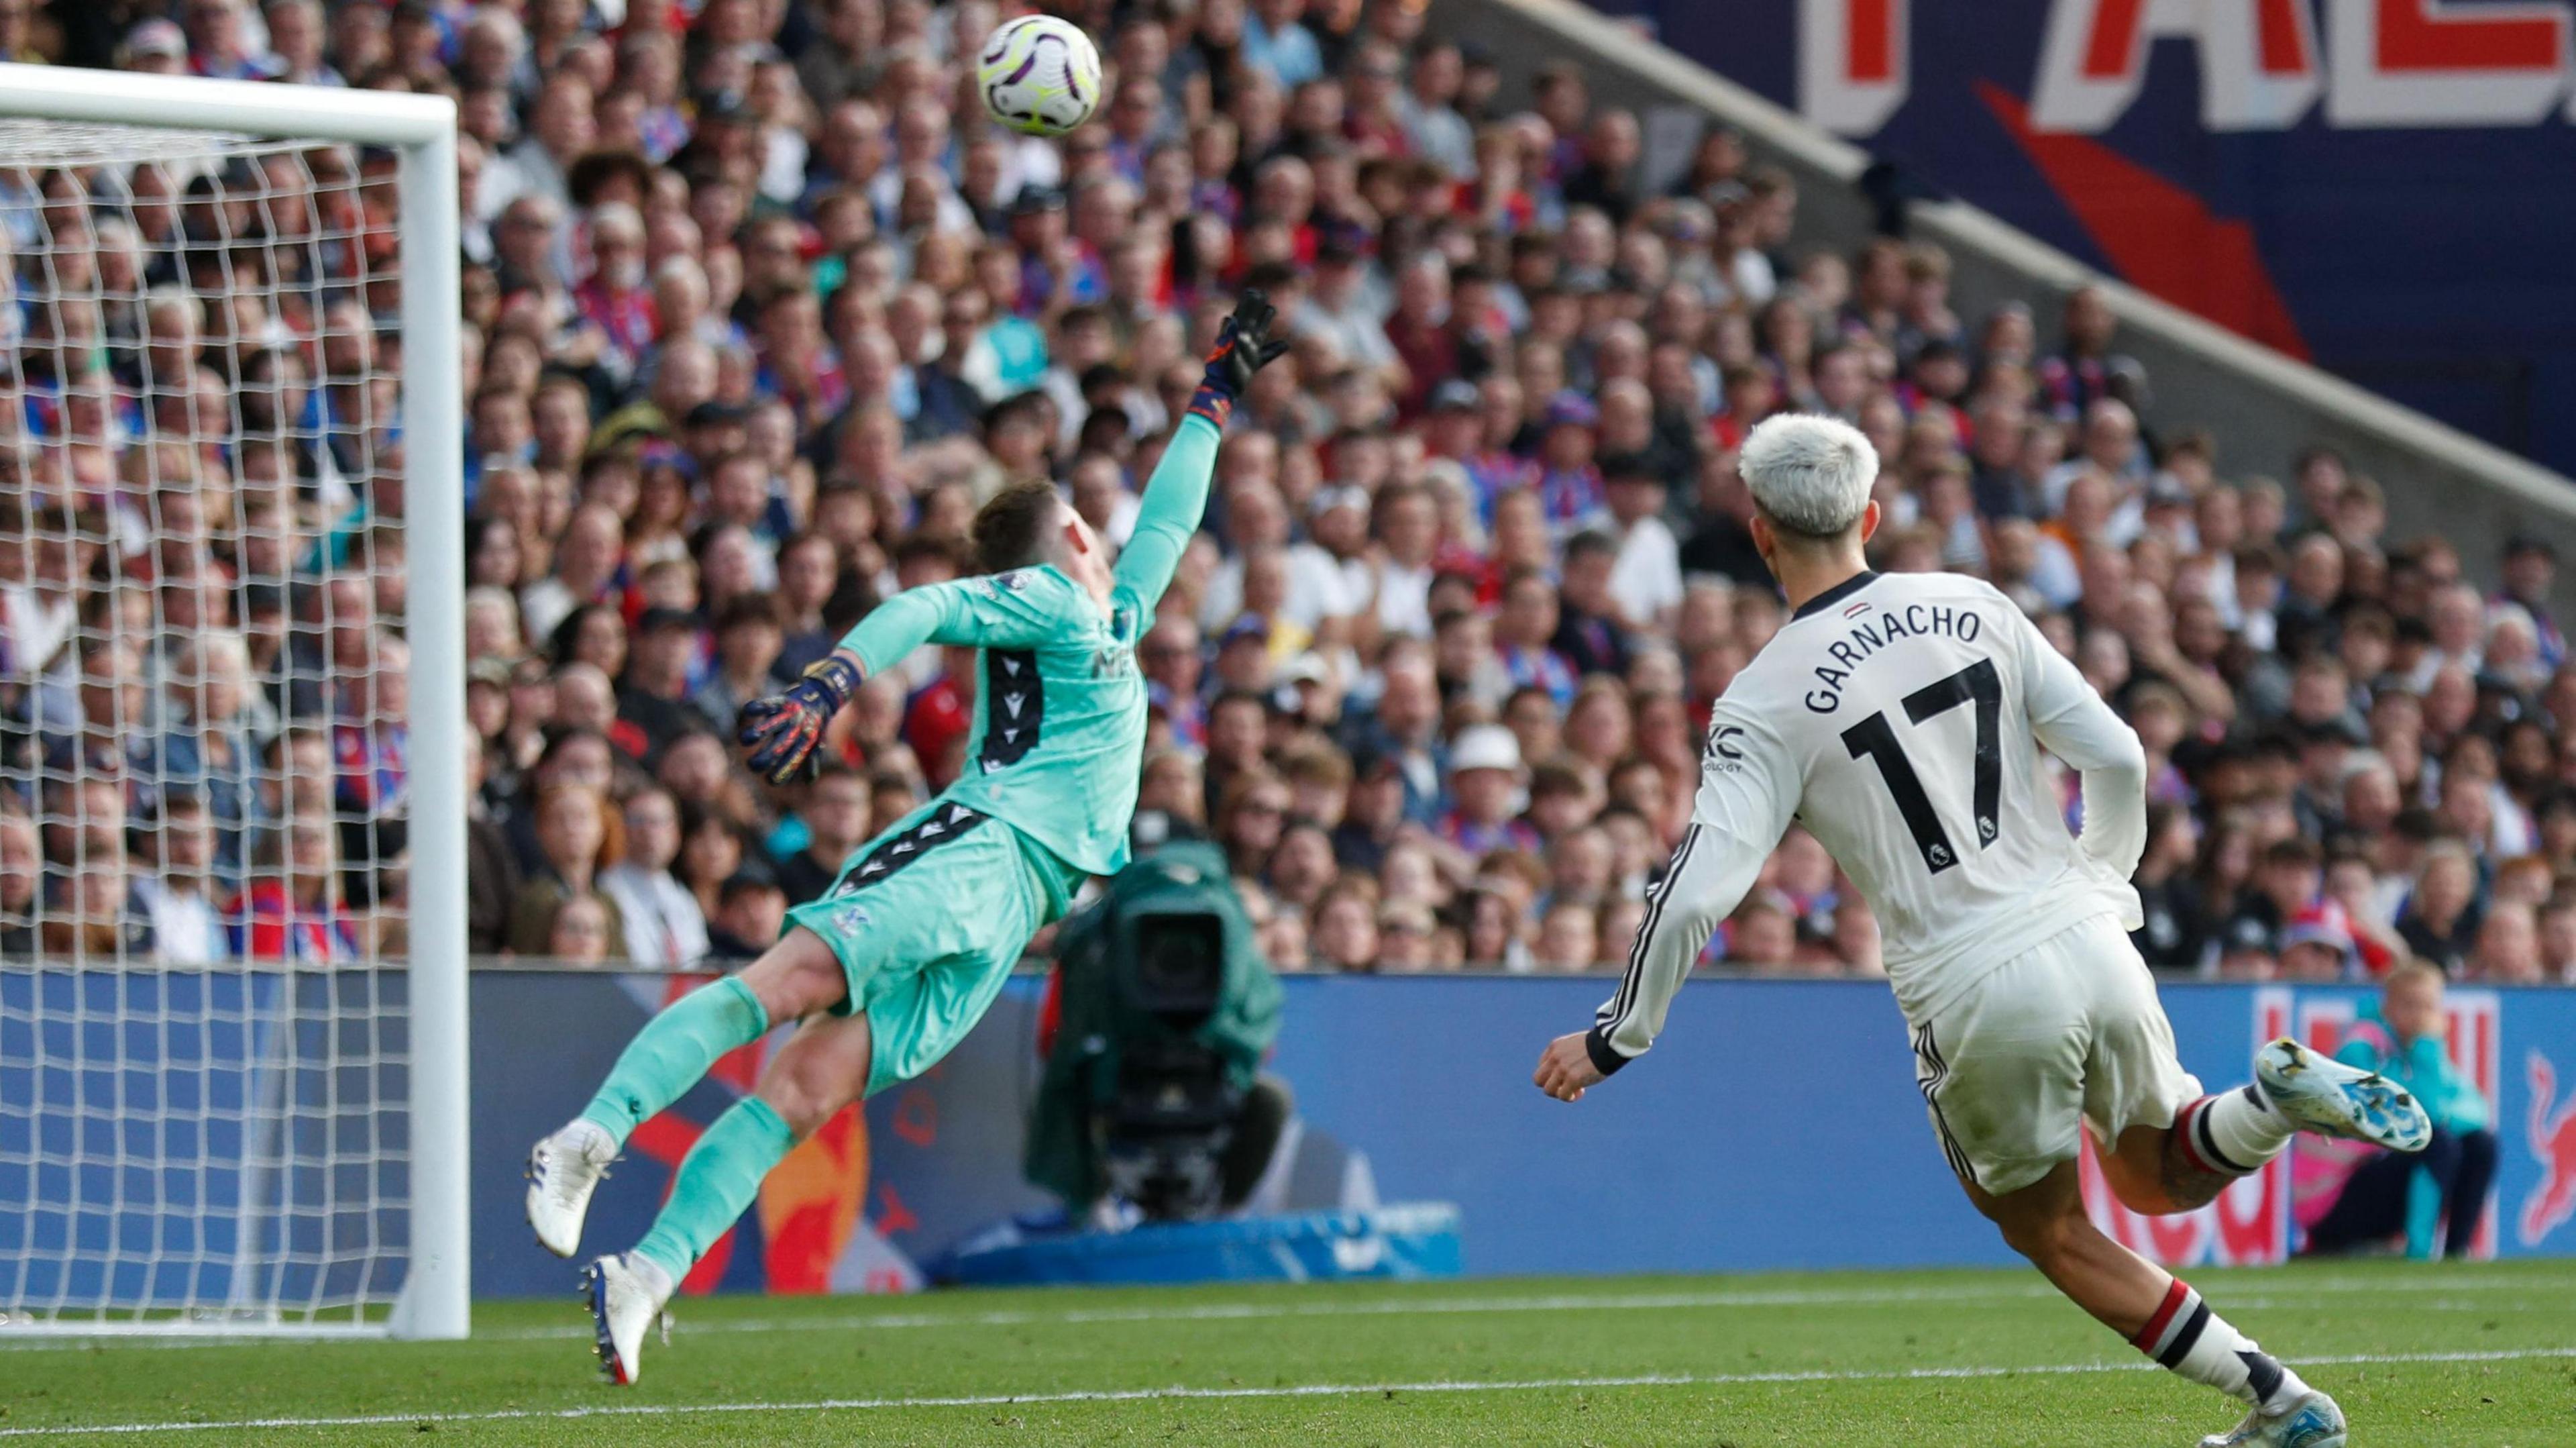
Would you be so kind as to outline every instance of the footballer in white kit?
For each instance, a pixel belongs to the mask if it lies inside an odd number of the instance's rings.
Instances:
[[[1968,575],[1871,573],[1862,546],[1877,524],[1875,451],[1859,432],[1830,418],[1787,414],[1764,421],[1744,443],[1739,466],[1757,504],[1752,533],[1794,612],[1714,707],[1691,825],[1655,888],[1619,988],[1588,1029],[1552,1041],[1533,1078],[1549,1094],[1571,1102],[1646,1051],[1661,1032],[1672,997],[1794,819],[1823,843],[1874,910],[1934,1135],[1974,1204],[2065,1293],[2167,1368],[2246,1400],[2243,1424],[2202,1444],[2337,1448],[2345,1441],[2341,1410],[2212,1312],[2188,1286],[2099,1233],[2084,1214],[2075,1164],[2081,1131],[2091,1131],[2109,1185],[2134,1211],[2190,1211],[2277,1155],[2302,1128],[2417,1151],[2430,1135],[2424,1112],[2397,1086],[2281,1040],[2258,1052],[2253,1083],[2211,1097],[2181,1066],[2150,975],[2126,936],[2141,912],[2130,878],[2145,842],[2144,755],[2136,736],[2004,594]],[[2084,827],[2074,835],[2038,768],[2042,748],[2081,773]]]

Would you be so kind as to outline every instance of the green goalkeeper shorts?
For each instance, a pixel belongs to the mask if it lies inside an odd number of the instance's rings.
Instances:
[[[791,923],[811,931],[831,947],[846,972],[849,994],[835,1013],[865,1012],[872,1031],[869,1094],[922,1073],[945,1056],[985,1014],[1036,931],[1062,916],[1085,876],[1010,824],[941,798],[917,810],[855,853],[829,892],[788,912]]]

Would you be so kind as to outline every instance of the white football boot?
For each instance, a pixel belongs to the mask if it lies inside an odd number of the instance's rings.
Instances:
[[[2236,1429],[2223,1435],[2208,1435],[2199,1440],[2199,1448],[2346,1448],[2347,1423],[2338,1405],[2325,1394],[2311,1388],[2278,1413],[2267,1413],[2261,1408],[2253,1409]]]
[[[571,1258],[578,1249],[587,1207],[594,1189],[618,1154],[618,1148],[605,1129],[587,1119],[578,1119],[536,1143],[529,1154],[524,1173],[529,1183],[526,1193],[526,1217],[542,1245],[559,1257]]]
[[[673,1291],[673,1283],[660,1267],[630,1252],[599,1258],[584,1271],[584,1294],[594,1317],[595,1349],[604,1376],[615,1385],[633,1385],[640,1376],[640,1356],[646,1330],[658,1325],[666,1346],[670,1322],[663,1309]]]
[[[2364,1141],[2401,1152],[2420,1152],[2430,1140],[2431,1126],[2427,1114],[2409,1092],[2378,1073],[2346,1065],[2285,1037],[2259,1049],[2254,1071],[2260,1091],[2277,1112],[2301,1129],[2328,1136]]]

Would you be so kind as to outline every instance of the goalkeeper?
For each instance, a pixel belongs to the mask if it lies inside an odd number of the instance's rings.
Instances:
[[[789,1020],[802,1022],[749,1095],[721,1116],[688,1151],[653,1229],[630,1251],[597,1259],[584,1273],[603,1370],[614,1383],[634,1383],[643,1339],[683,1275],[754,1200],[761,1180],[794,1145],[851,1102],[924,1072],[953,1048],[985,1013],[1034,932],[1063,915],[1085,876],[1113,874],[1125,865],[1148,708],[1133,653],[1203,513],[1223,423],[1255,371],[1283,351],[1266,298],[1248,290],[1220,333],[1202,384],[1146,488],[1132,539],[1114,565],[1101,538],[1044,481],[1010,486],[981,508],[972,532],[984,576],[913,589],[875,609],[793,688],[745,707],[740,732],[752,769],[783,785],[809,769],[830,720],[864,679],[928,642],[977,647],[982,668],[966,768],[955,785],[853,854],[830,891],[793,911],[784,937],[744,971],[685,996],[638,1033],[580,1118],[536,1144],[529,1159],[528,1218],[548,1250],[572,1256],[592,1190],[631,1132],[694,1085],[718,1058]]]

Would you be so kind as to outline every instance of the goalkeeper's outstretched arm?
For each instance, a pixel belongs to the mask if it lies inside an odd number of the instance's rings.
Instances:
[[[1204,513],[1221,433],[1234,405],[1259,369],[1286,351],[1288,342],[1272,338],[1276,312],[1260,290],[1247,290],[1223,326],[1207,359],[1205,376],[1145,490],[1135,528],[1115,570],[1118,587],[1133,594],[1148,612],[1158,603]]]
[[[1648,1049],[1661,1032],[1672,999],[1720,925],[1744,898],[1795,813],[1801,790],[1800,772],[1790,753],[1757,715],[1732,708],[1722,699],[1713,714],[1711,737],[1727,740],[1724,749],[1706,755],[1692,822],[1652,894],[1618,989],[1600,1008],[1591,1029],[1559,1037],[1547,1047],[1533,1076],[1534,1084],[1558,1099],[1572,1101]]]
[[[1195,410],[1187,414],[1165,450],[1143,493],[1133,532],[1115,567],[1117,586],[1132,593],[1148,612],[1159,602],[1204,514],[1220,439],[1219,425]]]

